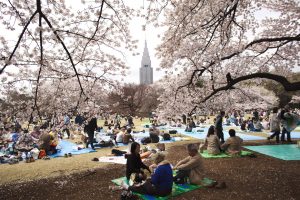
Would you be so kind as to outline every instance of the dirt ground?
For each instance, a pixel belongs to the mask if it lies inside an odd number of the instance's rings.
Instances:
[[[72,158],[58,158],[54,165],[50,163],[55,159],[48,161],[39,161],[35,163],[24,164],[24,168],[30,165],[36,165],[30,173],[38,173],[35,178],[29,178],[21,181],[16,178],[10,181],[1,181],[0,190],[0,198],[5,200],[14,199],[78,199],[92,200],[99,199],[120,199],[120,191],[112,191],[108,189],[112,179],[124,176],[125,172],[125,166],[116,164],[102,164],[98,162],[92,162],[90,158],[98,156],[99,152],[75,156]],[[204,172],[205,176],[218,181],[226,181],[227,189],[218,189],[212,188],[200,189],[183,194],[172,199],[213,199],[211,200],[226,199],[238,200],[243,199],[300,199],[300,161],[285,161],[258,154],[256,158],[244,157],[245,158],[210,159],[203,160],[203,164],[205,168]],[[167,146],[167,159],[173,164],[187,155],[186,150],[186,142],[173,145]],[[83,160],[80,156],[84,156],[84,160],[87,164],[80,169],[75,170],[71,165],[77,160]],[[52,168],[52,171],[58,171],[50,176],[46,176],[41,172],[43,168]],[[63,170],[59,171],[60,166],[70,165],[71,172],[66,166]],[[5,176],[5,169],[1,168],[1,177]],[[257,143],[246,143],[246,145],[256,145]],[[14,172],[18,175],[18,170]],[[15,167],[8,165],[6,167]]]

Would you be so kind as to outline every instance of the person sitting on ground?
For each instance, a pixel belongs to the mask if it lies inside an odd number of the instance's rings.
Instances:
[[[122,143],[123,141],[123,136],[125,135],[126,127],[122,127],[120,131],[116,134],[115,142],[118,143]]]
[[[254,121],[256,120],[253,121],[254,131],[255,132],[261,132],[263,128],[261,121],[262,121],[262,118],[259,118],[261,119]]]
[[[40,136],[39,144],[39,148],[40,150],[44,150],[47,155],[51,155],[55,153],[56,153],[56,148],[52,145],[53,143],[53,138],[50,134],[45,131],[46,132],[42,132],[42,134]]]
[[[230,129],[229,132],[230,137],[226,140],[224,144],[221,145],[221,149],[225,151],[226,153],[234,155],[236,154],[240,154],[241,150],[241,148],[243,140],[238,136],[236,136],[236,133],[234,129]]]
[[[40,127],[38,126],[34,126],[33,131],[30,133],[34,141],[38,141],[41,134],[40,129]]]
[[[140,155],[140,144],[136,142],[133,142],[131,145],[130,150],[130,154],[126,154],[125,157],[127,159],[126,166],[126,178],[129,180],[132,173],[142,174],[143,176],[145,175],[142,169],[147,169],[151,174],[151,172],[148,166],[145,165],[142,161]]]
[[[182,124],[181,119],[178,119],[176,123],[176,127],[182,127]]]
[[[202,177],[203,173],[203,166],[201,157],[199,153],[198,152],[198,148],[196,144],[188,144],[187,149],[189,156],[184,159],[180,161],[175,165],[174,170],[178,170],[177,174],[174,178],[174,182],[178,184],[185,183],[185,179],[189,177],[189,182],[192,184],[201,184]]]
[[[170,194],[171,194],[172,190],[173,180],[172,169],[170,163],[166,160],[165,159],[165,155],[161,153],[156,153],[153,159],[154,161],[154,165],[151,165],[156,168],[154,172],[151,176],[151,179],[147,179],[143,184],[139,184],[130,186],[126,185],[123,181],[121,187],[130,191],[139,193],[144,194],[159,196],[166,196]]]
[[[240,128],[242,129],[240,130],[246,131],[247,129],[246,130],[247,121],[243,121],[241,124]]]
[[[132,131],[131,128],[128,128],[124,134],[123,137],[123,144],[128,144],[130,141],[133,142],[135,141],[131,134]]]
[[[225,117],[225,121],[224,125],[226,126],[230,126],[231,124],[230,120],[227,114]]]
[[[202,154],[204,148],[207,146],[207,152],[210,154],[216,155],[220,153],[220,143],[219,139],[215,133],[215,128],[214,126],[210,126],[210,128],[208,130],[207,136],[203,145],[202,146],[201,144],[199,149]]]
[[[106,135],[110,136],[114,135],[113,132],[113,130],[111,126],[109,125],[106,131]]]
[[[152,144],[153,143],[158,143],[159,141],[159,134],[160,134],[159,130],[155,127],[151,128],[149,130],[149,136]]]
[[[187,126],[185,130],[187,132],[192,132],[192,129],[195,128],[196,128],[196,126],[193,120],[193,119],[188,118],[187,122]]]
[[[24,130],[23,132],[16,143],[15,148],[20,152],[24,152],[26,156],[26,160],[30,159],[29,155],[28,157],[28,152],[30,152],[34,147],[33,148],[34,142],[34,141],[31,135],[31,134],[28,133],[28,130]]]
[[[247,125],[247,129],[250,131],[254,131],[255,130],[253,122],[253,119],[249,119]]]

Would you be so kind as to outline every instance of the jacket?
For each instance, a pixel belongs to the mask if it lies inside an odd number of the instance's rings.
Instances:
[[[170,163],[167,161],[163,161],[160,163],[159,164],[154,173],[151,177],[151,182],[155,187],[159,196],[164,196],[168,195],[172,192],[173,178],[172,169]]]
[[[192,157],[190,156],[178,162],[178,164],[174,167],[177,168],[179,170],[190,170],[189,177],[190,183],[193,184],[201,184],[202,177],[203,171],[203,167],[202,160],[200,156],[200,154],[198,154]]]

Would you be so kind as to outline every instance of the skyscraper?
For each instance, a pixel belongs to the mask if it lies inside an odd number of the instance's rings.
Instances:
[[[143,54],[141,63],[140,74],[140,84],[146,84],[146,85],[154,83],[153,82],[153,68],[151,66],[151,62],[147,46],[147,42],[145,40],[145,45]]]

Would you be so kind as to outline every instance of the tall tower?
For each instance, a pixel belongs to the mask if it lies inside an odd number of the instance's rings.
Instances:
[[[146,85],[154,83],[153,82],[153,68],[151,66],[151,62],[147,46],[147,42],[145,40],[145,45],[143,54],[141,63],[140,74],[140,84],[146,84]]]

